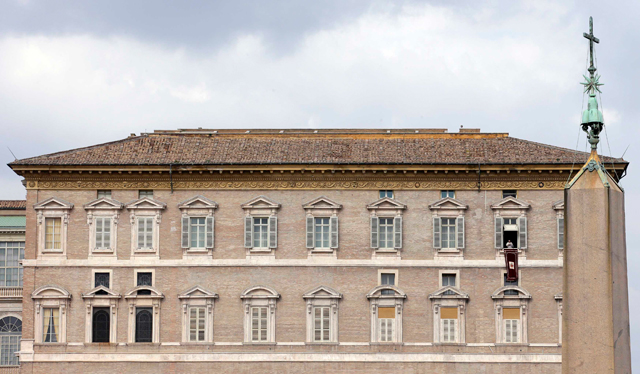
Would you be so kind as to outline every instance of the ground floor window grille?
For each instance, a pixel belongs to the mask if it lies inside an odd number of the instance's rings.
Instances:
[[[135,340],[137,342],[152,342],[153,322],[153,317],[151,308],[137,308],[136,313]]]
[[[15,366],[19,365],[19,360],[15,353],[19,351],[21,338],[22,326],[21,320],[15,317],[6,317],[0,320],[0,366]]]
[[[108,343],[110,340],[110,317],[109,308],[93,308],[92,341],[95,343]]]

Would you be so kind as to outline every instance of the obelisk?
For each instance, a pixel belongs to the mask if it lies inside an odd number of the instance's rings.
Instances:
[[[581,125],[591,145],[591,156],[565,189],[565,240],[563,302],[562,374],[631,374],[631,367],[625,226],[624,191],[610,175],[598,156],[597,147],[604,122],[602,113],[598,108],[596,93],[601,85],[593,63],[593,43],[600,42],[593,34],[592,20],[590,18],[590,34],[583,34],[590,42],[591,64],[588,70],[590,75],[583,84],[589,96],[588,107],[583,113]]]

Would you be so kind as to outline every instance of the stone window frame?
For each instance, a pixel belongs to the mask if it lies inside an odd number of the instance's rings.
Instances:
[[[454,345],[461,344],[466,344],[466,305],[469,300],[469,295],[461,290],[459,287],[447,286],[442,287],[428,296],[432,304],[433,318],[433,343]],[[442,342],[440,334],[441,328],[441,321],[440,314],[441,308],[458,308],[458,322],[456,332],[456,342]],[[445,273],[449,274],[454,272],[448,271],[440,271],[440,283],[442,283],[442,274]],[[459,272],[456,277],[456,286],[459,282]]]
[[[53,285],[44,285],[33,291],[31,297],[34,301],[34,319],[35,323],[34,330],[34,344],[67,344],[67,313],[70,303],[71,295],[67,290],[62,287]],[[43,316],[43,308],[59,308],[59,337],[58,342],[51,343],[47,342],[43,342],[44,325]]]
[[[124,204],[118,201],[104,197],[93,200],[83,206],[87,214],[87,223],[89,226],[89,257],[98,256],[117,256],[117,235],[118,223],[120,212],[124,207]],[[99,249],[95,248],[96,244],[96,226],[95,224],[96,218],[111,218],[110,231],[110,248],[106,249]]]
[[[0,312],[0,320],[7,318],[14,318],[20,321],[21,325],[20,327],[19,336],[17,331],[7,331],[3,332],[0,336],[10,338],[7,344],[0,344],[0,350],[3,350],[7,356],[10,356],[10,360],[17,363],[11,363],[0,365],[0,368],[18,367],[20,363],[19,357],[14,354],[20,352],[20,343],[22,339],[23,325],[23,318],[20,313],[15,312],[11,311],[7,311],[3,312]],[[11,338],[17,338],[17,342],[13,343],[11,340],[16,340]],[[0,355],[0,361],[2,358]]]
[[[517,219],[518,229],[518,254],[521,259],[526,259],[526,254],[529,240],[528,227],[528,212],[531,208],[530,204],[522,200],[512,197],[506,197],[497,203],[492,205],[491,208],[494,212],[494,247],[496,251],[496,258],[500,260],[504,257],[504,246],[502,242],[504,237],[504,232],[503,227],[505,218]],[[521,228],[522,223],[524,223],[524,234],[522,233]],[[500,225],[500,232],[498,236],[498,225]],[[524,235],[524,245],[521,243]],[[498,241],[499,237],[500,243]]]
[[[215,300],[220,296],[216,293],[208,290],[201,286],[196,285],[181,293],[178,296],[182,306],[182,343],[187,344],[202,344],[213,343],[214,331],[214,316]],[[190,341],[190,307],[204,307],[206,311],[204,341]]]
[[[560,200],[553,204],[552,208],[556,211],[556,228],[557,234],[556,238],[558,253],[559,258],[562,258],[564,253],[564,240],[565,232],[564,228],[565,224],[566,224],[564,220],[565,216],[565,211],[564,213],[565,205],[564,200]]]
[[[183,250],[183,256],[186,257],[194,255],[206,255],[212,258],[215,245],[215,212],[218,207],[216,202],[201,195],[197,195],[178,204],[178,207],[181,213],[181,247]],[[191,248],[191,218],[205,218],[205,247],[201,248]]]
[[[128,323],[127,344],[160,344],[160,318],[161,304],[165,295],[154,287],[148,286],[137,286],[126,293],[124,297],[128,306]],[[136,311],[138,307],[143,307],[152,308],[153,321],[152,324],[152,342],[150,343],[135,342],[136,324]],[[141,290],[150,291],[150,295],[138,295],[137,292]]]
[[[276,345],[276,310],[277,302],[281,295],[273,288],[266,286],[253,286],[244,290],[240,297],[242,301],[244,310],[244,345]],[[252,341],[252,318],[251,311],[252,307],[267,307],[268,311],[267,324],[267,340],[264,342],[259,342]]]
[[[147,268],[136,268],[134,270],[133,287],[138,287],[137,280],[138,282],[138,273],[151,273],[152,279],[152,287],[156,287],[156,282],[155,269]]]
[[[306,292],[302,296],[306,303],[307,310],[306,327],[306,344],[314,344],[318,345],[325,344],[338,344],[339,340],[339,303],[343,295],[331,287],[325,286],[319,286]],[[329,323],[330,327],[328,341],[315,341],[315,316],[314,307],[330,307]]]
[[[370,234],[370,246],[372,249],[372,258],[394,256],[400,258],[403,244],[403,215],[408,206],[392,198],[385,197],[378,200],[366,206],[370,214],[369,220]],[[379,248],[379,218],[393,218],[393,228],[394,244],[393,248]]]
[[[384,285],[375,287],[370,291],[366,295],[370,302],[371,316],[371,321],[370,340],[371,344],[380,345],[403,345],[402,323],[403,307],[404,301],[407,297],[406,293],[395,286]],[[395,328],[393,341],[389,342],[381,342],[378,319],[378,307],[395,307]],[[393,295],[383,294],[384,289],[393,291]]]
[[[125,207],[129,210],[130,214],[131,236],[131,258],[142,257],[154,257],[159,258],[160,246],[160,226],[162,215],[162,211],[166,208],[166,204],[157,200],[148,197],[144,197],[128,203]],[[138,218],[149,217],[153,218],[152,249],[138,249]]]
[[[495,319],[496,344],[515,345],[528,345],[528,317],[529,303],[532,298],[531,294],[523,288],[519,286],[504,286],[497,289],[491,296],[492,300],[494,301]],[[520,341],[515,343],[511,342],[509,343],[505,342],[503,324],[503,308],[515,308],[520,309],[520,314],[519,333]],[[504,292],[508,290],[518,291],[518,295],[505,295]]]
[[[336,252],[339,247],[339,221],[338,214],[343,206],[330,199],[325,196],[321,196],[302,205],[306,215],[306,246],[309,256],[316,255],[331,255],[336,256]],[[315,218],[329,218],[330,234],[330,245],[327,249],[323,247],[319,248],[315,247]]]
[[[113,286],[113,269],[92,269],[91,274],[91,289],[92,289],[96,288],[95,281],[95,274],[98,273],[109,273],[109,283],[111,289]]]
[[[466,238],[465,214],[469,206],[454,198],[446,197],[439,200],[428,207],[432,214],[432,224],[434,259],[457,257],[463,258]],[[442,228],[442,218],[455,219],[455,248],[442,248]]]
[[[86,293],[82,293],[82,299],[84,300],[86,309],[85,328],[85,343],[93,343],[93,320],[94,308],[109,308],[110,312],[110,335],[109,344],[117,344],[117,333],[118,307],[119,301],[123,296],[108,288],[104,286],[99,286],[92,289]]]
[[[461,285],[460,270],[458,269],[441,269],[443,270],[439,270],[439,288],[441,288],[445,287],[442,282],[444,273],[445,274],[455,274],[456,278],[456,283],[455,288],[460,289],[461,289]]]
[[[68,202],[64,200],[55,197],[51,197],[36,204],[33,207],[36,212],[37,238],[38,257],[66,257],[67,253],[67,236],[70,211],[74,208],[74,204]],[[45,234],[46,228],[45,226],[46,218],[60,218],[61,226],[60,234],[61,246],[61,250],[49,249],[45,249],[45,244],[46,238]]]
[[[270,256],[275,257],[275,251],[277,248],[277,238],[278,234],[277,225],[277,213],[282,205],[266,197],[261,195],[241,205],[241,207],[244,211],[244,245],[247,257],[256,256]],[[259,248],[253,247],[253,234],[254,218],[268,218],[268,248]]]
[[[563,292],[561,292],[553,296],[556,302],[557,306],[557,308],[559,325],[558,338],[558,345],[561,346],[562,344],[562,339],[563,321],[562,323],[563,317]]]

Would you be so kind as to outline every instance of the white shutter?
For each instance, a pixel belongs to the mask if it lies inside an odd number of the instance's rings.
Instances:
[[[437,249],[441,249],[441,218],[439,217],[433,217],[433,247]]]
[[[314,248],[314,228],[315,226],[314,217],[310,215],[307,215],[306,220],[306,247],[309,248]]]
[[[456,218],[456,231],[457,248],[461,249],[465,247],[465,225],[464,218],[465,217],[461,216]]]
[[[189,248],[189,217],[187,216],[183,216],[182,219],[182,240],[181,247],[184,248]]]
[[[519,248],[522,249],[526,249],[527,247],[527,218],[525,217],[521,217],[518,219],[519,225]]]
[[[402,218],[401,216],[397,216],[395,217],[394,218],[394,248],[398,249],[402,248]]]
[[[502,217],[495,217],[495,248],[498,249],[503,249],[504,244],[503,241],[503,221]]]
[[[330,247],[336,249],[334,248],[338,248],[338,239],[339,239],[338,235],[339,231],[338,226],[338,217],[334,215],[334,216],[330,217]]]
[[[207,217],[206,218],[206,248],[213,248],[214,246],[214,218],[213,216],[209,216]]]
[[[277,216],[270,216],[268,221],[269,243],[269,248],[276,248],[277,246]]]
[[[371,217],[371,248],[378,248],[379,244],[378,236],[379,234],[379,221],[378,217],[373,216],[375,217]]]
[[[244,247],[247,248],[252,248],[253,224],[253,218],[250,216],[246,216],[245,219],[245,234]]]
[[[564,217],[558,217],[558,249],[563,249],[564,247]]]

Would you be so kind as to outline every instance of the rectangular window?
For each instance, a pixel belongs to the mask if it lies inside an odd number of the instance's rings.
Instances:
[[[253,218],[253,248],[268,248],[269,244],[268,243],[268,218]]]
[[[388,285],[395,286],[395,273],[382,273],[380,274],[381,280],[381,285]],[[383,295],[393,295],[396,293],[392,290],[382,290],[381,293]]]
[[[189,227],[190,235],[190,248],[205,248],[206,223],[206,218],[202,217],[195,218],[191,217],[190,220],[190,229]]]
[[[59,308],[43,308],[43,342],[48,343],[54,343],[59,342]]]
[[[0,242],[0,286],[7,287],[22,287],[23,283],[23,269],[19,262],[20,260],[24,259],[24,242]]]
[[[61,250],[61,218],[45,218],[45,250]]]
[[[557,223],[558,229],[558,249],[563,249],[564,245],[564,217],[558,217],[558,225]]]
[[[394,341],[395,323],[395,307],[378,307],[379,334],[379,341],[384,342],[390,342]]]
[[[94,287],[103,286],[107,288],[110,288],[110,273],[108,272],[96,272],[94,276]]]
[[[442,274],[442,286],[445,287],[447,286],[456,287],[456,274]],[[456,294],[452,291],[447,291],[443,293],[446,295],[452,295]]]
[[[15,353],[20,350],[21,332],[10,332],[12,333],[7,333],[0,336],[0,366],[19,366],[19,360]]]
[[[455,198],[455,191],[451,190],[442,190],[441,193],[441,199],[444,198]]]
[[[458,308],[454,307],[444,307],[440,308],[441,328],[441,342],[448,343],[453,343],[457,342],[457,334],[458,312]]]
[[[103,198],[107,198],[111,199],[112,198],[112,194],[111,190],[97,190],[97,197],[98,199]]]
[[[507,278],[507,273],[503,274],[503,285],[506,286],[518,286],[518,281],[508,281]],[[504,293],[504,295],[518,295],[518,291],[514,290],[506,290]]]
[[[111,249],[111,218],[97,217],[95,220],[95,243],[95,249]]]
[[[517,223],[517,218],[503,218],[503,248],[518,248],[518,237],[519,229]]]
[[[153,198],[153,190],[139,190],[139,198],[145,198],[143,197]]]
[[[379,193],[379,197],[382,198],[394,198],[394,192],[391,190],[380,190]]]
[[[394,218],[379,218],[379,248],[383,248],[390,249],[394,248],[394,233],[393,228]]]
[[[517,191],[515,190],[503,190],[502,195],[502,197],[503,199],[509,197],[517,198]]]
[[[326,342],[330,340],[330,307],[314,307],[314,341],[321,342]]]
[[[441,218],[441,249],[456,249],[456,218]]]
[[[137,249],[146,249],[148,250],[153,249],[153,217],[138,217],[138,240]]]
[[[153,274],[150,272],[138,272],[137,275],[137,286],[152,286],[153,280]]]
[[[251,307],[252,313],[251,319],[252,329],[252,342],[267,342],[267,320],[268,312],[267,307]]]
[[[330,223],[329,225],[330,218],[315,218],[315,248],[330,248],[330,240],[329,242],[330,234]]]
[[[203,307],[193,307],[189,309],[190,311],[190,325],[189,341],[193,341],[198,342],[205,341],[205,313],[206,309]]]
[[[140,308],[136,308],[135,333],[135,342],[148,343],[153,342],[153,308],[142,308],[138,307]]]
[[[520,334],[519,335],[520,308],[503,308],[503,319],[505,339],[505,343],[518,343]]]

